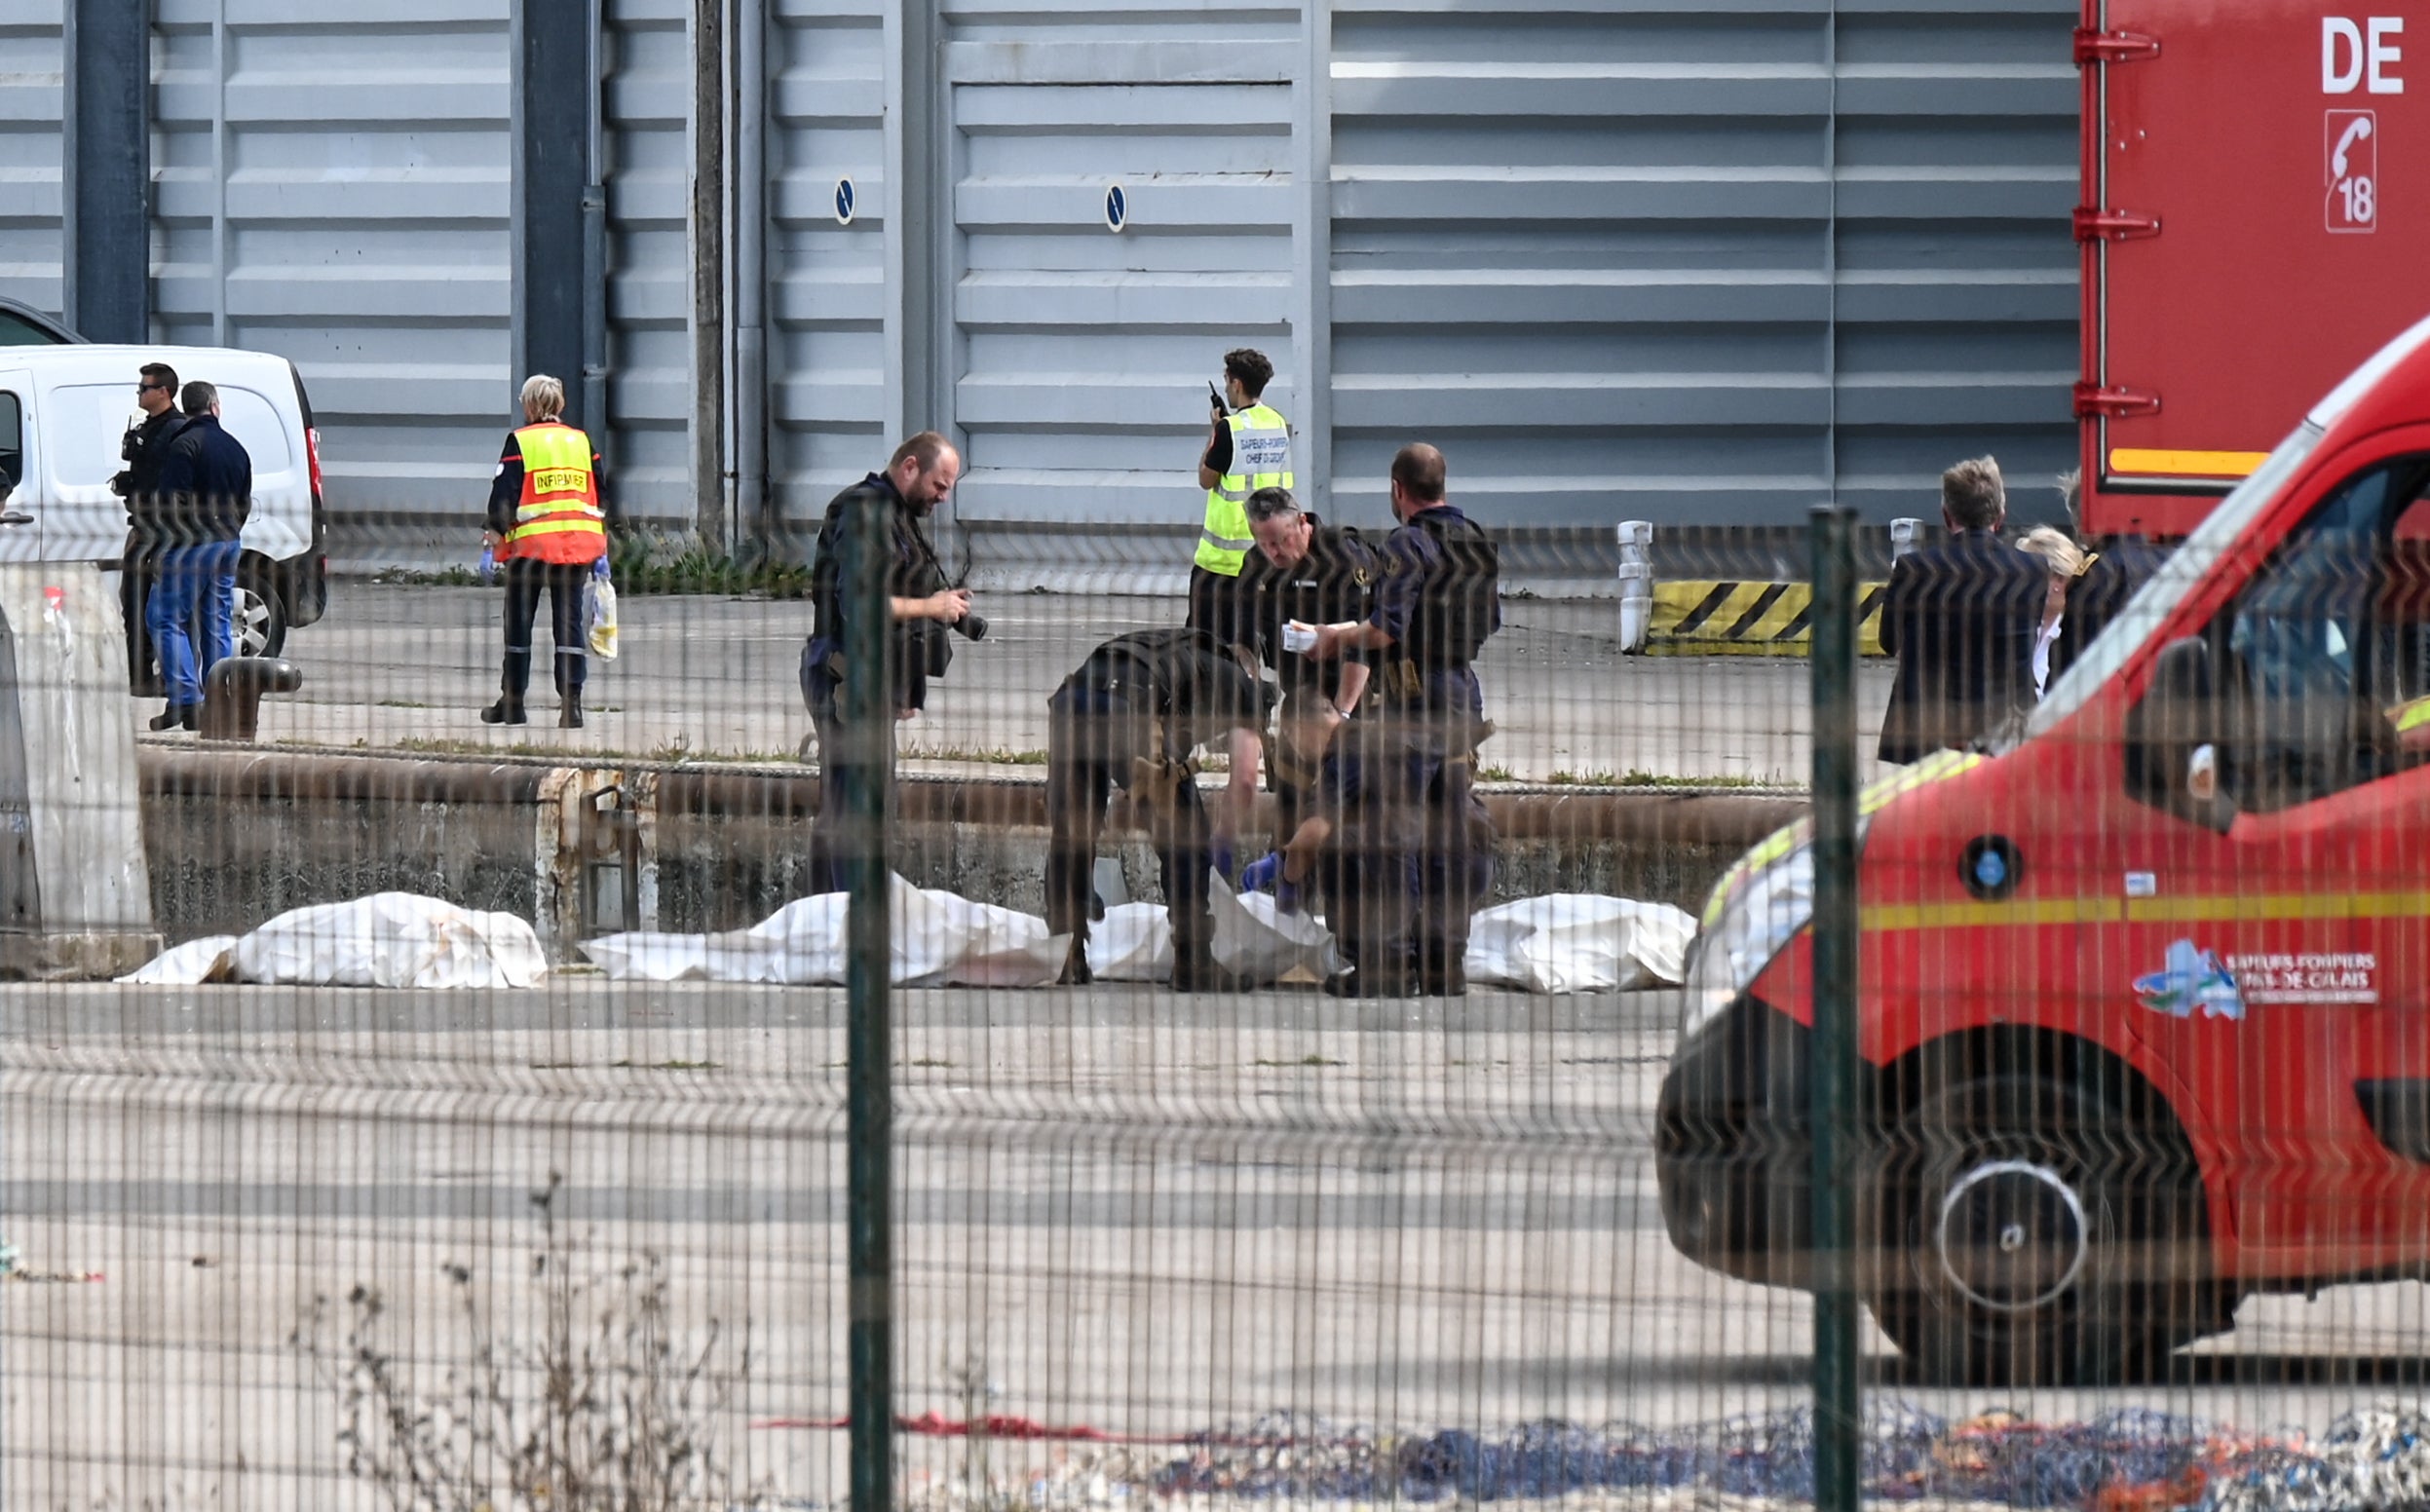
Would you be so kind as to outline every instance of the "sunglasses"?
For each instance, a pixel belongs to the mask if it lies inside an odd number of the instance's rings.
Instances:
[[[156,390],[166,392],[172,387],[167,384],[144,382],[138,384],[138,393],[148,392]]]

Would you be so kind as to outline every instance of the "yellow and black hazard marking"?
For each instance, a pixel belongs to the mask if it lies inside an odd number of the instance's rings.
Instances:
[[[1723,654],[1804,656],[1809,646],[1812,595],[1810,584],[1721,581],[1664,581],[1654,584],[1652,609],[1645,651],[1651,655],[1706,655]],[[1861,655],[1880,656],[1879,616],[1885,584],[1861,584],[1858,616],[1858,650]]]

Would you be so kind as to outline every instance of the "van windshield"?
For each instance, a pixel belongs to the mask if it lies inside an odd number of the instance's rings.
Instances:
[[[2031,739],[2074,712],[2124,664],[2251,524],[2314,449],[2325,432],[2308,419],[2273,451],[2263,464],[2222,500],[2050,690],[2024,728],[2024,738]]]

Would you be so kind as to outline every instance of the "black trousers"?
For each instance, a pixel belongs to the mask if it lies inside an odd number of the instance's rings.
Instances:
[[[1207,972],[1212,966],[1211,830],[1199,793],[1184,763],[1165,760],[1158,722],[1123,698],[1067,680],[1049,700],[1047,791],[1048,848],[1045,881],[1046,919],[1050,932],[1071,935],[1073,966],[1084,968],[1090,917],[1096,912],[1092,879],[1097,848],[1112,788],[1122,787],[1147,813],[1174,941],[1177,975]]]
[[[1327,921],[1345,954],[1360,971],[1385,980],[1459,963],[1465,954],[1473,912],[1491,890],[1495,831],[1473,785],[1474,725],[1466,717],[1390,710],[1350,722],[1339,732],[1320,779],[1319,804],[1335,824],[1320,869],[1327,904]]]
[[[1190,572],[1187,627],[1206,630],[1227,646],[1249,640],[1243,621],[1244,612],[1237,576],[1223,576],[1194,564]]]
[[[534,624],[544,588],[550,599],[554,649],[553,685],[560,696],[581,691],[587,679],[588,628],[585,619],[585,589],[593,570],[592,565],[550,563],[528,558],[513,558],[505,563],[504,658],[501,690],[511,698],[521,699],[529,685]]]

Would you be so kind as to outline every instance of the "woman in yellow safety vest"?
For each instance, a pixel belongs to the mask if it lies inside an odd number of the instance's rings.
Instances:
[[[585,432],[563,423],[564,390],[558,378],[538,374],[526,379],[519,396],[527,424],[510,434],[490,492],[484,540],[503,567],[506,583],[502,697],[480,714],[485,724],[526,724],[524,698],[530,675],[532,631],[542,588],[550,594],[555,657],[553,681],[560,699],[559,727],[583,727],[582,692],[588,672],[585,584],[607,557],[608,541],[597,482],[598,457]]]

